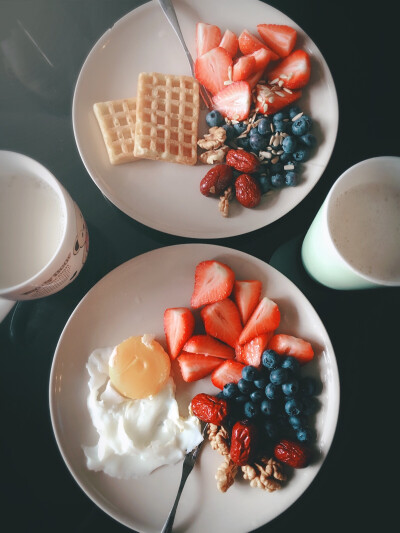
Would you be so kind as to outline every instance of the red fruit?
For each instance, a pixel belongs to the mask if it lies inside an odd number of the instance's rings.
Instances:
[[[256,69],[256,63],[255,58],[250,55],[245,56],[241,56],[233,63],[232,78],[233,82],[238,81],[246,80]]]
[[[221,364],[221,358],[193,353],[182,352],[177,359],[184,382],[192,382],[203,378],[208,375]]]
[[[255,89],[254,88],[257,84],[263,77],[264,73],[264,70],[261,70],[254,73],[246,80],[249,85],[251,89]]]
[[[251,175],[247,174],[242,174],[238,176],[235,182],[235,194],[236,198],[243,206],[247,208],[251,208],[255,207],[260,203],[261,197],[261,191],[259,186],[257,182]]]
[[[254,311],[244,328],[238,340],[239,344],[244,344],[256,337],[262,334],[275,330],[279,326],[280,320],[280,312],[276,303],[266,297],[263,297]]]
[[[171,358],[174,359],[178,356],[187,340],[192,336],[195,325],[195,320],[191,310],[180,306],[179,308],[169,308],[164,311],[164,329],[167,345],[167,350]]]
[[[268,46],[270,48],[281,57],[285,57],[288,56],[295,46],[297,35],[296,30],[286,25],[268,24],[259,24],[257,27],[258,32],[263,40]]]
[[[313,349],[310,343],[300,338],[284,334],[277,334],[272,337],[268,345],[268,348],[273,350],[282,355],[289,355],[294,357],[298,360],[300,364],[304,364],[313,359],[314,355]]]
[[[221,40],[221,31],[219,27],[210,24],[199,22],[196,26],[196,47],[197,57],[201,56],[210,50],[214,48],[218,47]]]
[[[219,45],[220,47],[225,48],[232,58],[235,56],[238,50],[238,39],[237,35],[233,32],[231,30],[227,29],[222,37],[221,41]]]
[[[202,421],[207,423],[211,423],[219,426],[223,424],[226,419],[228,412],[228,403],[222,398],[217,398],[216,396],[200,393],[193,398],[191,402],[191,409],[194,415]]]
[[[238,81],[225,86],[213,97],[214,109],[218,110],[224,117],[241,121],[248,118],[252,99],[250,85],[245,81]]]
[[[274,332],[269,332],[258,336],[243,345],[237,344],[235,348],[235,359],[240,362],[244,363],[246,365],[251,365],[257,367],[261,367],[261,360],[263,351],[265,350]]]
[[[210,335],[224,342],[234,348],[242,330],[242,326],[238,309],[233,301],[227,298],[225,299],[205,306],[200,312],[206,332]]]
[[[196,266],[194,288],[191,300],[191,307],[198,308],[203,305],[223,300],[231,294],[233,288],[235,277],[234,273],[230,267],[220,262],[213,260],[208,260],[200,263]]]
[[[214,386],[220,389],[223,389],[224,385],[231,382],[236,383],[242,378],[242,370],[245,365],[239,362],[232,360],[226,360],[212,372],[211,376],[211,380]]]
[[[283,81],[283,87],[291,89],[298,89],[304,87],[310,79],[311,69],[310,56],[303,50],[297,50],[281,61],[278,65],[268,72],[268,80],[270,81],[279,78]]]
[[[254,57],[256,64],[255,70],[258,71],[263,71],[271,60],[273,55],[271,51],[264,48],[261,48],[245,57]]]
[[[275,85],[264,84],[266,85],[257,85],[256,94],[256,108],[258,112],[267,115],[271,115],[275,113],[279,110],[299,99],[302,94],[301,90],[294,90],[289,93]]]
[[[240,466],[248,464],[254,456],[257,449],[257,430],[256,426],[248,421],[237,421],[232,428],[230,452],[231,461]]]
[[[244,173],[251,173],[256,171],[259,167],[260,163],[257,157],[253,154],[244,150],[236,150],[232,149],[227,152],[226,159],[226,164]]]
[[[213,195],[220,196],[228,187],[232,181],[233,177],[232,168],[225,164],[217,164],[209,170],[203,178],[200,183],[200,192],[204,195],[208,197]]]
[[[209,355],[220,358],[225,359],[232,359],[235,354],[233,349],[229,346],[208,335],[195,335],[190,338],[186,343],[182,349],[187,352],[194,353]]]
[[[305,446],[300,443],[291,441],[286,439],[282,439],[274,448],[274,454],[277,459],[282,462],[294,468],[302,468],[306,466],[309,461],[310,455],[309,450]]]
[[[223,47],[218,47],[210,50],[196,59],[195,64],[195,78],[214,95],[215,95],[225,87],[224,82],[229,80],[228,71],[229,68],[232,64],[232,59],[228,52]]]
[[[240,35],[238,39],[239,44],[239,48],[243,55],[250,54],[261,48],[271,51],[271,59],[275,60],[279,59],[279,55],[277,54],[269,48],[261,41],[256,37],[250,33],[246,28]]]
[[[234,282],[233,293],[233,297],[239,311],[243,325],[246,324],[250,316],[259,302],[262,288],[262,283],[258,280],[237,280]]]

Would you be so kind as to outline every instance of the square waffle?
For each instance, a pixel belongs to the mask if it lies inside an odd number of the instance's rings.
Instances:
[[[109,157],[110,163],[114,165],[133,161],[138,158],[134,156],[135,134],[136,110],[136,98],[127,98],[118,100],[96,103],[94,104],[93,109],[99,124],[104,141]]]
[[[194,165],[197,160],[197,143],[199,112],[199,84],[194,78],[187,76],[166,75],[157,73],[140,73],[138,81],[137,96],[136,123],[134,156],[154,160],[162,160],[190,165]]]

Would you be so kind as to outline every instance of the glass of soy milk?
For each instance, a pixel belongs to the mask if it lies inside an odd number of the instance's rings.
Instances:
[[[384,156],[365,160],[355,165],[342,174],[333,186],[311,225],[304,239],[301,252],[303,264],[309,275],[322,284],[334,289],[357,289],[400,285],[400,157]]]

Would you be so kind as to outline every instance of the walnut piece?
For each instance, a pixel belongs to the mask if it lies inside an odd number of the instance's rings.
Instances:
[[[210,443],[212,449],[218,451],[221,455],[225,456],[229,456],[229,447],[228,443],[229,437],[227,430],[223,427],[218,426],[213,424],[209,424],[208,431],[208,435]]]
[[[217,481],[217,486],[218,490],[225,493],[234,482],[234,479],[238,471],[238,466],[234,464],[228,455],[224,455],[224,460],[218,468],[215,477]]]
[[[230,202],[233,198],[233,192],[232,187],[228,187],[224,192],[224,196],[220,196],[219,205],[218,203],[219,210],[224,218],[229,216],[229,210]]]
[[[197,143],[199,147],[205,150],[210,150],[219,148],[225,143],[226,137],[226,131],[224,128],[215,126],[209,129],[209,133],[204,135],[203,139],[199,139]]]
[[[219,148],[210,150],[209,150],[201,154],[200,155],[199,157],[202,162],[206,164],[222,163],[224,160],[226,155],[229,150],[229,146],[225,145],[224,145]]]
[[[246,465],[241,467],[243,475],[243,478],[250,481],[250,486],[258,488],[272,492],[281,488],[282,484],[282,481],[286,480],[286,476],[282,470],[280,463],[273,458],[263,457],[260,462],[262,464],[256,463],[253,465]]]

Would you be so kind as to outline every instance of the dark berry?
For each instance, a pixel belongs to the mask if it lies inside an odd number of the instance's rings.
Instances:
[[[271,133],[270,120],[267,118],[262,118],[258,124],[257,129],[259,134],[260,133],[262,135],[267,135],[265,134]]]
[[[267,193],[270,189],[271,191],[271,183],[269,178],[267,174],[266,173],[262,173],[257,176],[258,181],[260,186],[261,192],[263,194]]]
[[[236,137],[236,132],[233,126],[229,124],[224,124],[222,127],[225,129],[226,133],[226,140],[229,141]]]
[[[302,115],[301,117],[292,123],[292,133],[297,136],[301,136],[309,132],[309,131],[311,127],[311,119],[305,115]]]
[[[302,442],[309,442],[313,440],[314,438],[314,432],[309,428],[299,428],[296,432],[296,436],[299,441]]]
[[[298,182],[298,176],[296,172],[292,171],[287,171],[285,175],[285,186],[289,187],[293,187],[297,186]]]
[[[268,399],[266,399],[261,402],[260,407],[262,413],[267,416],[275,414],[277,411],[277,406],[276,402],[273,401]]]
[[[299,386],[300,385],[299,389],[301,393],[302,394],[306,396],[312,396],[316,394],[317,390],[317,383],[315,379],[313,377],[309,376],[304,376],[306,377],[301,378],[300,382]]]
[[[237,386],[238,386],[239,391],[244,394],[249,394],[254,388],[253,384],[249,381],[243,378],[241,378],[238,382]]]
[[[296,150],[297,144],[296,137],[292,136],[289,135],[283,139],[282,145],[282,149],[283,149],[285,153],[292,153]]]
[[[266,137],[259,134],[259,133],[255,133],[249,137],[249,141],[250,147],[253,150],[257,152],[265,149],[268,143],[268,141]]]
[[[281,385],[287,381],[289,377],[289,372],[287,369],[283,368],[278,368],[273,370],[272,370],[270,374],[270,382],[276,385]]]
[[[289,108],[289,118],[292,119],[301,112],[301,111],[300,107],[294,105]]]
[[[249,137],[245,136],[247,137],[237,138],[235,141],[238,147],[240,147],[244,149],[245,150],[250,151],[250,144]]]
[[[285,184],[285,178],[283,173],[276,173],[271,176],[271,184],[273,188],[277,189],[282,188]]]
[[[273,121],[274,123],[283,121],[284,119],[288,117],[287,113],[286,113],[283,111],[277,111],[273,116]]]
[[[274,123],[274,127],[276,132],[285,132],[287,129],[287,124],[283,121],[275,121]]]
[[[301,136],[300,137],[300,141],[307,146],[307,147],[312,148],[316,145],[317,141],[315,136],[314,135],[310,133],[307,133]]]
[[[223,395],[226,399],[230,399],[235,397],[239,395],[239,390],[237,386],[237,384],[233,383],[226,383],[222,389]]]
[[[291,397],[294,396],[298,392],[299,388],[299,384],[297,380],[298,379],[292,378],[282,384],[282,390],[285,396]]]
[[[261,390],[264,391],[265,387],[266,387],[268,382],[267,378],[265,378],[261,377],[253,381],[256,388]]]
[[[293,153],[293,157],[295,160],[296,161],[300,162],[307,161],[309,157],[309,152],[308,150],[304,148],[300,148],[300,149]]]
[[[206,122],[209,127],[221,126],[226,123],[223,117],[220,112],[216,110],[211,110],[206,116]]]
[[[247,128],[247,124],[242,123],[244,122],[240,122],[233,125],[233,126],[235,130],[237,136],[244,132]]]
[[[298,360],[294,357],[290,356],[287,356],[283,358],[281,365],[282,368],[286,368],[292,371],[293,375],[298,373],[300,369],[300,365]]]
[[[251,365],[246,365],[242,370],[242,378],[246,380],[251,382],[254,381],[259,374],[257,368]]]
[[[320,405],[318,401],[315,397],[311,396],[305,396],[307,397],[303,397],[302,402],[303,404],[303,408],[302,412],[306,415],[311,415],[317,412],[319,408]]]
[[[265,350],[262,354],[262,365],[270,370],[271,370],[275,369],[279,367],[281,362],[281,357],[273,350]]]
[[[260,135],[260,134],[257,127],[254,127],[250,129],[249,134],[248,132],[249,137],[252,137],[254,135]]]
[[[259,389],[255,390],[250,393],[250,398],[252,402],[256,403],[260,403],[265,397],[264,392]]]
[[[251,419],[257,416],[259,412],[259,408],[256,404],[251,401],[249,401],[244,404],[244,408],[243,410],[244,414],[247,418]]]
[[[294,416],[301,414],[303,406],[302,402],[299,399],[295,398],[291,398],[285,402],[285,411],[289,416],[296,415]]]
[[[307,418],[303,415],[291,415],[293,416],[289,416],[289,422],[293,429],[297,430],[301,428],[303,428],[307,426]]]
[[[280,386],[269,382],[265,388],[265,396],[269,399],[274,400],[279,398],[282,397],[282,391]]]
[[[266,420],[263,425],[266,434],[267,434],[270,439],[275,440],[278,438],[279,434],[278,426],[277,423],[272,420]]]

